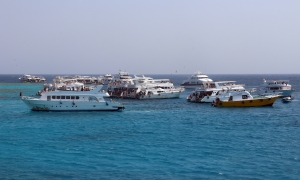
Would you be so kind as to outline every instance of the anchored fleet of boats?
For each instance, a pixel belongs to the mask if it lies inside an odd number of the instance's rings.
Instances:
[[[116,98],[141,99],[158,99],[179,98],[181,93],[186,89],[194,89],[186,99],[188,102],[203,103],[211,103],[212,106],[219,107],[246,107],[271,106],[280,97],[284,97],[281,102],[289,102],[292,100],[291,95],[294,90],[287,80],[268,80],[264,79],[263,83],[260,87],[247,91],[244,84],[236,84],[236,81],[214,81],[204,74],[198,71],[182,83],[180,87],[175,87],[173,83],[170,79],[154,79],[143,75],[139,76],[131,76],[126,72],[120,71],[115,75],[107,74],[104,76],[95,77],[85,76],[58,76],[53,79],[54,84],[44,83],[44,89],[37,93],[41,97],[32,97],[24,96],[20,93],[21,98],[30,109],[36,111],[104,111],[123,110],[124,106],[120,103],[116,102],[111,99],[107,100],[104,98]],[[46,80],[40,77],[39,80],[31,80],[33,76],[25,75],[18,79],[22,82],[43,82]]]

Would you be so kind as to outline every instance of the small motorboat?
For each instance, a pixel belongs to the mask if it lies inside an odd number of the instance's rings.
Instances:
[[[285,103],[291,102],[292,100],[292,98],[293,97],[290,96],[282,98],[282,102]]]

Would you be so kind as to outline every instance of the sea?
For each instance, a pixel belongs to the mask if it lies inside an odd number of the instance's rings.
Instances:
[[[1,74],[0,79],[0,179],[300,179],[300,74],[207,74],[213,81],[232,80],[239,84],[245,84],[246,89],[255,88],[262,84],[264,79],[288,80],[295,90],[292,96],[294,100],[289,103],[282,103],[280,99],[270,107],[227,108],[213,107],[209,104],[187,102],[186,98],[193,90],[185,90],[179,98],[154,100],[114,99],[124,104],[126,110],[114,112],[32,112],[20,99],[20,92],[27,96],[34,95],[43,88],[43,83],[19,83],[18,78],[23,74]],[[189,74],[146,74],[147,77],[171,79],[178,87],[182,81],[188,78]],[[41,74],[50,82],[57,75]]]

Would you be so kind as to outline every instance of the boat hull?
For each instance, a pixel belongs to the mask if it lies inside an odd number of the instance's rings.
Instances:
[[[181,93],[182,92],[178,91],[176,92],[159,93],[156,93],[147,95],[147,93],[140,95],[141,94],[126,95],[128,96],[124,95],[119,96],[111,95],[111,97],[117,98],[134,99],[144,100],[147,99],[164,99],[179,98]]]
[[[56,101],[43,101],[35,99],[26,99],[22,98],[23,102],[33,111],[114,111],[123,110],[124,106],[116,102],[84,102],[62,101],[64,102]]]
[[[250,99],[234,101],[220,101],[216,103],[212,104],[213,106],[220,107],[251,107],[268,106],[272,106],[275,101],[280,97],[278,96],[273,96],[275,97],[264,98],[254,99]]]
[[[288,103],[292,101],[292,98],[290,97],[284,97],[282,100],[283,103]]]
[[[216,98],[220,98],[221,102],[224,98],[224,100],[229,98],[229,96],[223,96],[225,97],[221,96],[223,97],[219,96],[204,96],[206,97],[201,98],[203,99],[194,97],[190,99],[189,97],[185,98],[188,99],[186,100],[190,102],[201,103],[210,103],[214,102]]]
[[[140,99],[164,99],[175,98],[179,98],[179,97],[181,93],[179,92],[177,93],[168,93],[154,94],[150,96],[146,95],[143,95],[138,98]]]
[[[292,89],[290,90],[282,90],[266,91],[258,91],[257,94],[260,95],[276,94],[280,94],[280,97],[286,97],[291,96],[291,94],[296,90]],[[255,92],[254,93],[255,95]]]
[[[201,86],[201,84],[181,84],[180,86],[184,87],[186,89],[194,89],[202,87]]]

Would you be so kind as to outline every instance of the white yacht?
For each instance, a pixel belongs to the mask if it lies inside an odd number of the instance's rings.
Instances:
[[[199,87],[206,88],[213,88],[209,86],[211,85],[209,84],[213,83],[213,80],[208,77],[208,76],[204,74],[199,71],[198,70],[195,74],[191,75],[188,79],[183,81],[181,85],[182,86],[186,88],[189,88],[194,89]]]
[[[74,77],[77,81],[77,82],[85,84],[93,84],[97,83],[98,79],[95,77],[87,76],[77,75]]]
[[[19,78],[20,82],[45,82],[46,80],[44,77],[40,76],[34,76],[26,74],[23,75],[23,76]]]
[[[103,84],[102,82],[102,78],[104,77],[87,76],[77,75],[73,76],[67,75],[65,76],[56,76],[53,80],[54,83],[77,82],[82,83],[86,85],[90,85]]]
[[[135,76],[134,83],[135,83],[135,87],[138,87],[137,91],[135,98],[140,99],[160,99],[175,98],[179,98],[180,94],[184,91],[184,87],[174,87],[174,84],[168,79],[154,79],[147,77],[143,76],[141,77]]]
[[[77,78],[76,80],[75,76],[56,76],[53,80],[54,83],[66,83],[77,82]]]
[[[291,96],[292,92],[294,92],[295,91],[289,83],[289,80],[269,80],[263,79],[263,83],[260,87],[256,89],[252,92],[250,92],[254,95],[262,95],[277,94],[281,96],[282,97],[286,97]]]
[[[123,110],[124,106],[117,102],[111,101],[113,100],[107,101],[104,99],[106,93],[101,90],[102,85],[98,85],[94,90],[88,91],[61,91],[59,90],[41,93],[41,97],[39,98],[24,96],[23,97],[21,92],[20,96],[23,101],[31,110],[36,111],[112,111]]]
[[[221,98],[222,101],[224,97],[225,98],[224,94],[229,93],[229,91],[232,91],[241,92],[245,91],[244,84],[235,84],[236,81],[218,81],[220,82],[215,82],[211,83],[211,86],[214,88],[198,88],[187,97],[187,101],[193,102],[206,103],[210,103],[214,101],[217,97]]]
[[[146,77],[143,75],[141,76],[134,76],[134,78],[130,79],[124,79],[120,81],[114,82],[108,89],[108,91],[112,97],[128,98],[141,99],[153,99],[174,98],[179,98],[180,94],[185,89],[181,87],[175,88],[173,83],[168,79],[154,79],[150,77]]]
[[[133,77],[128,74],[130,73],[123,71],[119,71],[119,73],[115,75],[114,76],[111,81],[112,82],[114,83],[115,82],[130,81]]]

